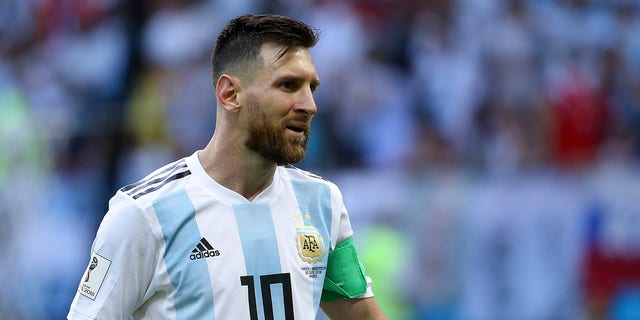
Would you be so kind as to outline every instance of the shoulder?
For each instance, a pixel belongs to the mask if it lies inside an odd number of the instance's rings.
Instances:
[[[191,171],[187,164],[186,157],[163,166],[155,170],[137,182],[124,186],[117,191],[123,195],[139,202],[147,202],[156,198],[176,188],[184,185],[189,180],[185,178],[191,175]]]
[[[281,172],[283,176],[293,181],[305,181],[318,183],[327,185],[333,188],[338,188],[335,184],[329,180],[315,173],[308,171],[304,170],[293,165],[286,165],[278,167]]]
[[[293,165],[292,164],[281,166],[278,168],[287,174],[292,178],[295,178],[307,180],[316,180],[319,182],[329,182],[328,180],[317,174],[304,170]]]
[[[156,243],[159,236],[158,225],[153,208],[155,203],[165,196],[184,188],[191,172],[185,158],[183,158],[165,165],[153,171],[138,181],[120,188],[109,201],[109,207],[99,227],[95,243],[95,250],[110,256],[118,256],[124,254],[135,248],[151,247]]]
[[[318,186],[322,186],[329,189],[332,195],[336,196],[340,199],[343,197],[339,188],[336,184],[329,180],[315,173],[308,171],[302,169],[292,165],[286,165],[278,167],[283,177],[293,183],[303,183],[310,184]]]

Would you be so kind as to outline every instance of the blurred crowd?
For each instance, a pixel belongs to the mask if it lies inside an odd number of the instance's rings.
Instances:
[[[149,171],[203,147],[214,131],[215,101],[210,74],[210,52],[218,32],[229,19],[244,13],[278,13],[298,17],[321,31],[321,41],[311,50],[323,85],[316,92],[317,111],[307,158],[297,166],[319,173],[340,186],[356,233],[362,259],[374,281],[374,291],[390,319],[486,320],[493,319],[640,319],[640,114],[640,3],[636,0],[246,0],[4,0],[0,2],[0,285],[0,319],[63,319],[88,261],[90,245],[110,197],[121,186],[136,181]]]

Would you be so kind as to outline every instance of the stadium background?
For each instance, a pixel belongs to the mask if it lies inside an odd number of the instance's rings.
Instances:
[[[0,319],[63,319],[89,258],[89,247],[110,197],[118,187],[136,181],[147,171],[204,146],[213,131],[215,103],[209,78],[209,54],[216,34],[228,19],[246,12],[271,12],[297,16],[322,31],[321,43],[312,51],[323,83],[317,93],[318,108],[308,158],[298,165],[327,177],[342,187],[364,263],[375,280],[375,290],[390,319],[585,319],[590,312],[612,319],[640,319],[640,169],[640,4],[633,0],[402,0],[284,0],[274,1],[192,0],[131,1],[115,0],[2,0],[0,12]]]

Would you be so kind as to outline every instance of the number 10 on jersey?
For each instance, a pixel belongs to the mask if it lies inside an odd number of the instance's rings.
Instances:
[[[285,320],[294,320],[291,283],[290,274],[288,273],[280,273],[278,274],[263,275],[259,276],[263,308],[264,312],[265,320],[273,320],[274,316],[272,300],[271,285],[274,284],[281,284],[282,286]],[[241,286],[248,286],[248,298],[251,320],[258,320],[256,297],[256,289],[254,283],[254,276],[240,276]]]

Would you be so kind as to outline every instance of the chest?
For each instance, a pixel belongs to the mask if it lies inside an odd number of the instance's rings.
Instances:
[[[330,241],[330,223],[321,212],[304,212],[296,205],[271,206],[256,204],[229,206],[212,204],[204,208],[194,207],[190,218],[174,223],[173,239],[166,239],[164,256],[166,268],[170,284],[167,289],[172,292],[177,306],[190,303],[195,297],[214,302],[215,313],[238,319],[236,312],[248,312],[254,320],[254,314],[279,314],[283,315],[317,310],[325,277]],[[180,257],[178,264],[175,257]]]

